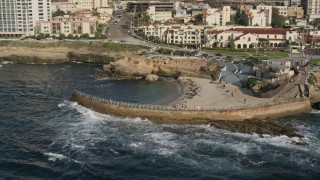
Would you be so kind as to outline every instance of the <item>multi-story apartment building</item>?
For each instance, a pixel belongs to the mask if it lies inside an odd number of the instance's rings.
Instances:
[[[289,3],[290,6],[301,6],[302,4],[301,5],[301,0],[290,0]]]
[[[204,17],[203,15],[206,25],[215,26],[225,26],[228,21],[229,23],[230,19],[230,10],[231,12],[230,6],[224,6],[220,9],[216,8],[205,9],[204,12]]]
[[[81,10],[90,10],[103,7],[107,7],[108,5],[108,0],[69,0],[66,2],[52,2],[52,10],[53,12],[59,10],[66,12],[73,12]]]
[[[289,16],[288,15],[288,6],[274,6],[274,8],[277,8],[279,12],[279,15],[281,15],[285,17]]]
[[[309,22],[312,21],[317,18],[320,18],[320,0],[304,0],[301,2],[303,7],[304,7],[304,11],[307,16],[309,20]]]
[[[256,10],[259,10],[264,12],[266,19],[266,26],[270,26],[272,21],[272,6],[261,4],[259,4],[256,8]]]
[[[62,17],[63,16],[58,16],[53,18],[49,21],[38,21],[37,24],[37,33],[42,33],[59,36],[61,34],[63,34],[67,36],[70,34],[79,36],[83,34],[89,34],[90,37],[94,37],[95,35],[98,18],[97,16],[93,16],[90,14],[81,14],[83,15],[72,16],[66,15]]]
[[[302,7],[292,6],[293,7],[288,7],[288,17],[291,18],[303,18],[304,16],[304,11]]]
[[[254,0],[256,4],[257,3],[265,3],[266,5],[275,6],[288,6],[290,4],[290,0]]]
[[[127,3],[127,11],[132,12],[134,12],[139,13],[139,12],[147,10],[150,6],[155,6],[157,12],[158,11],[162,11],[168,9],[174,9],[174,2],[156,1],[131,1]]]
[[[0,37],[21,37],[29,35],[34,35],[35,29],[36,21],[41,20],[47,20],[51,18],[51,13],[50,8],[51,0],[2,0],[0,3]]]
[[[268,6],[263,4],[259,4],[256,8],[257,9],[253,9],[253,6],[249,5],[241,5],[240,7],[240,11],[245,12],[243,13],[247,14],[249,22],[249,26],[260,26],[264,27],[269,26],[271,25],[272,15],[272,6]]]
[[[147,12],[149,16],[151,21],[155,22],[156,21],[163,22],[167,21],[172,18],[172,9],[160,10],[156,10],[156,7],[154,6],[150,6],[147,10]]]
[[[205,26],[183,25],[145,25],[147,26],[142,26],[140,27],[143,31],[146,36],[152,36],[157,37],[163,42],[171,44],[177,44],[183,46],[188,46],[199,47],[200,45],[205,43]]]

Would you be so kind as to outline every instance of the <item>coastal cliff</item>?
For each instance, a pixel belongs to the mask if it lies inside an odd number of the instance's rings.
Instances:
[[[163,77],[168,77],[177,78],[180,76],[196,77],[210,79],[210,75],[206,72],[202,70],[205,68],[210,69],[213,71],[219,71],[216,65],[212,64],[208,64],[208,61],[202,60],[197,59],[197,60],[185,58],[183,59],[172,59],[164,58],[160,57],[148,58],[137,56],[127,57],[123,58],[104,66],[102,71],[95,72],[95,75],[101,77],[105,76],[110,77],[116,79],[127,79],[139,77],[145,77],[150,74],[152,74]]]
[[[41,64],[45,63],[52,64],[56,64],[63,63],[71,61],[75,61],[87,63],[107,64],[114,61],[118,58],[122,58],[127,56],[131,56],[138,53],[146,47],[142,47],[144,46],[124,45],[117,44],[98,42],[67,42],[61,41],[54,42],[20,41],[2,41],[0,44],[0,60],[9,61],[16,63],[35,64]],[[121,51],[121,53],[117,52]]]
[[[317,71],[313,73],[315,78],[316,78],[316,83],[314,85],[310,86],[309,90],[310,94],[310,100],[313,105],[314,108],[316,109],[320,109],[320,71]]]

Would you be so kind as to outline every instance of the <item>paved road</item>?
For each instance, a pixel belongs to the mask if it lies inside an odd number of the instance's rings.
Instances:
[[[129,35],[131,21],[130,23],[130,14],[126,13],[118,12],[116,13],[123,15],[122,16],[117,24],[114,24],[110,25],[109,34],[108,39],[112,41],[121,41],[130,42],[136,44],[143,44],[148,45],[146,44],[152,45],[139,39],[136,39]]]
[[[109,34],[106,35],[108,35],[108,39],[111,41],[117,42],[124,41],[127,43],[139,44],[151,47],[161,47],[169,49],[178,50],[191,51],[195,51],[191,49],[188,49],[180,48],[165,46],[167,45],[162,45],[150,42],[146,42],[145,40],[138,38],[136,38],[130,35],[130,29],[131,23],[130,16],[132,16],[128,13],[124,13],[120,11],[117,12],[117,13],[122,15],[122,16],[117,24],[114,24],[110,25]]]

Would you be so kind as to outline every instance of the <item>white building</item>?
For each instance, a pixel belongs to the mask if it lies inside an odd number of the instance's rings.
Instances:
[[[56,2],[52,3],[52,11],[54,12],[58,10],[64,11],[66,14],[68,11],[73,13],[73,12],[81,10],[90,10],[98,8],[107,7],[108,7],[108,0],[68,0],[68,2]]]
[[[147,10],[147,12],[150,17],[151,21],[155,22],[156,21],[163,22],[167,21],[172,18],[172,11],[171,9],[167,10],[156,10],[156,7],[154,6],[150,6]]]
[[[91,37],[94,37],[95,35],[98,18],[97,16],[93,16],[90,14],[82,14],[84,15],[72,16],[66,15],[62,17],[63,16],[58,16],[53,18],[49,21],[38,21],[37,24],[37,33],[41,33],[53,35],[58,36],[61,34],[63,34],[67,36],[70,34],[80,36],[83,34],[87,34]]]
[[[36,21],[42,20],[46,21],[51,18],[51,12],[50,7],[51,1],[49,0],[0,0],[0,37],[20,37],[28,35],[34,35],[35,31]]]
[[[272,6],[265,5],[263,4],[259,4],[256,8],[256,9],[264,12],[266,17],[266,26],[270,26],[271,25],[272,17]]]
[[[277,8],[279,12],[279,15],[281,15],[285,17],[289,16],[288,15],[288,7],[286,6],[274,6],[274,8]]]
[[[209,47],[232,47],[231,41],[236,49],[252,49],[257,47],[261,47],[263,46],[260,41],[262,39],[268,40],[268,48],[279,48],[283,47],[285,43],[290,42],[296,42],[298,38],[298,34],[296,31],[292,31],[287,29],[277,28],[272,28],[250,27],[242,28],[235,28],[224,30],[211,30],[206,33],[206,39],[207,37],[206,46]]]
[[[320,0],[305,0],[302,2],[305,8],[306,12],[306,13],[309,17],[309,22],[312,21],[317,18],[320,18]]]
[[[205,43],[205,26],[184,25],[180,25],[176,24],[177,25],[148,25],[139,27],[143,30],[143,31],[146,36],[153,36],[158,38],[163,42],[171,44],[176,44],[184,46],[188,46],[199,47],[200,45]]]
[[[206,24],[206,25],[219,26],[225,26],[228,21],[229,23],[230,19],[230,6],[223,6],[223,8],[221,9],[214,8],[206,9],[204,11],[204,17]]]

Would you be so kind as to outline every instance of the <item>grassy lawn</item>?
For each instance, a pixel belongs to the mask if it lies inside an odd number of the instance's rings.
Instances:
[[[231,50],[217,49],[204,49],[203,51],[210,53],[215,53],[213,54],[219,53],[223,55],[224,56],[230,56],[234,57],[243,58],[249,57],[251,56],[256,57],[259,59],[276,59],[288,57],[288,52],[276,51],[268,51],[266,52],[258,51],[256,55],[256,51],[252,50],[244,51]]]

